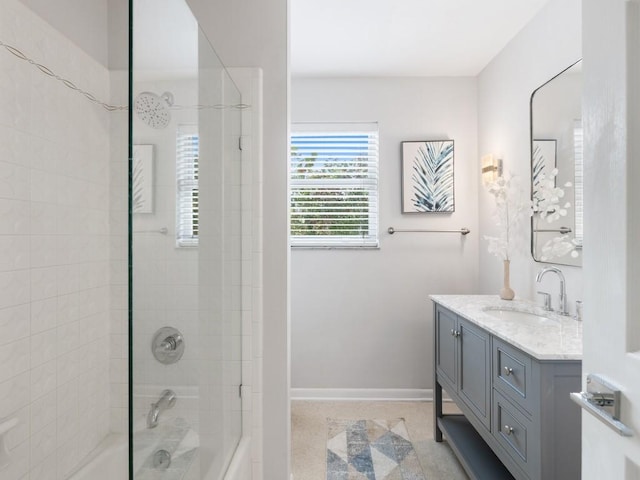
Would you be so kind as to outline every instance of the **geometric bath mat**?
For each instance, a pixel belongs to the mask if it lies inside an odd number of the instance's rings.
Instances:
[[[405,426],[404,419],[386,420],[352,420],[328,419],[327,464],[327,480],[426,480]]]

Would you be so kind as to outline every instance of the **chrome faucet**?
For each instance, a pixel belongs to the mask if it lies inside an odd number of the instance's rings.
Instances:
[[[176,403],[177,397],[174,391],[168,389],[163,391],[160,398],[156,403],[152,403],[150,410],[147,416],[147,428],[154,428],[158,425],[159,421],[159,417],[162,412],[173,407]]]
[[[536,282],[540,283],[544,275],[548,272],[552,272],[556,273],[559,279],[560,283],[559,308],[557,311],[563,315],[568,315],[566,292],[565,278],[561,270],[556,267],[550,266],[546,267],[539,271],[536,277]],[[545,309],[552,310],[551,305],[550,297],[548,293],[544,292],[537,292],[545,297]]]

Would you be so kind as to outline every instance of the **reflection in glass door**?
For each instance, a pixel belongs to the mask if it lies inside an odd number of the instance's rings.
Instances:
[[[159,9],[157,0],[133,0],[132,162],[130,181],[132,239],[130,266],[132,287],[131,304],[132,337],[130,341],[132,436],[133,451],[132,468],[135,479],[221,479],[241,436],[241,350],[242,268],[241,167],[239,141],[241,126],[241,96],[201,30],[184,0],[166,0]]]

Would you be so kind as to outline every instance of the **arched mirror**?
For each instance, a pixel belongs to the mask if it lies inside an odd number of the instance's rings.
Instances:
[[[582,110],[581,106],[582,79],[581,62],[580,60],[535,90],[531,97],[531,196],[534,208],[531,224],[531,238],[532,254],[535,261],[578,266],[582,266],[583,230],[583,169]]]

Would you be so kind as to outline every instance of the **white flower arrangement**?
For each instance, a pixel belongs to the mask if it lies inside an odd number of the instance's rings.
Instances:
[[[567,215],[571,206],[571,202],[565,202],[561,207],[561,201],[565,195],[564,189],[556,186],[556,177],[558,174],[558,169],[554,168],[547,177],[543,172],[534,186],[533,203],[533,211],[540,220],[546,220],[547,223],[551,223]],[[541,248],[540,260],[547,262],[567,254],[574,258],[579,256],[577,249],[578,243],[575,238],[569,237],[565,234],[554,237],[547,241]],[[571,182],[566,182],[563,187],[570,188],[573,186]]]
[[[522,245],[526,243],[522,237],[525,229],[519,228],[527,218],[531,217],[533,210],[531,201],[527,199],[518,178],[513,175],[500,177],[488,185],[488,192],[495,198],[496,209],[493,216],[499,231],[498,236],[491,236],[485,235],[484,238],[489,241],[488,251],[500,259],[509,260],[518,252],[522,250]]]

